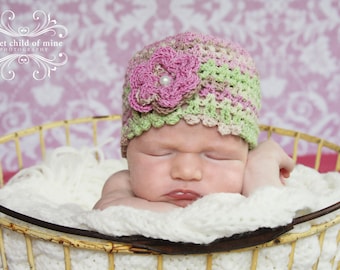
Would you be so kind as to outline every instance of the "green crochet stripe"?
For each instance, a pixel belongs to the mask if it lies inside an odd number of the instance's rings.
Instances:
[[[126,136],[126,138],[130,140],[137,136],[138,136],[147,131],[152,127],[159,128],[165,125],[175,125],[186,115],[203,116],[208,119],[212,119],[216,121],[217,125],[234,125],[242,127],[241,133],[238,135],[249,143],[250,148],[256,147],[259,130],[254,116],[250,110],[243,110],[242,105],[236,106],[232,106],[228,101],[218,102],[216,101],[214,95],[208,95],[205,99],[201,99],[197,93],[193,98],[188,101],[187,105],[183,106],[172,112],[166,115],[160,115],[155,112],[144,113],[140,113],[133,111],[131,117],[128,121],[127,125],[123,127],[122,134]]]
[[[231,69],[225,64],[221,66],[217,66],[214,60],[209,60],[200,66],[199,72],[199,76],[203,81],[209,78],[213,78],[217,83],[222,83],[226,82],[235,89],[235,92],[243,98],[250,101],[259,109],[261,103],[260,96],[260,84],[258,76],[252,76],[249,74],[242,74],[239,68]],[[243,89],[246,91],[239,91]]]
[[[128,121],[127,125],[123,127],[122,133],[126,135],[129,140],[135,137],[140,135],[144,132],[149,130],[152,127],[159,128],[165,125],[174,125],[179,122],[183,115],[182,109],[178,108],[177,110],[173,112],[166,115],[160,115],[154,112],[144,113],[140,113],[133,111],[131,117]]]
[[[252,119],[256,118],[256,117],[251,110],[244,110],[241,104],[233,105],[230,100],[224,100],[220,102],[216,101],[214,94],[209,94],[203,99],[200,98],[198,94],[195,94],[188,102],[184,112],[184,114],[201,115],[205,115],[211,118],[215,119],[219,122],[226,124],[234,124],[234,121],[239,118],[242,119]]]

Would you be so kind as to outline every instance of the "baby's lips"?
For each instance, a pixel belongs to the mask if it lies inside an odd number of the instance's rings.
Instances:
[[[189,190],[175,190],[168,193],[167,196],[172,198],[176,200],[188,200],[193,201],[198,199],[202,197],[201,195],[193,191]]]

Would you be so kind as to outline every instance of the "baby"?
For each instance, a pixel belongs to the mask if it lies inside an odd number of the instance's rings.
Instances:
[[[247,52],[237,44],[206,35],[191,33],[185,33],[169,37],[145,47],[132,58],[127,69],[123,95],[123,112],[121,146],[122,156],[127,158],[128,170],[119,171],[111,176],[104,185],[101,198],[93,208],[102,209],[115,205],[123,205],[156,211],[165,211],[178,207],[185,207],[205,195],[221,192],[232,193],[240,193],[246,196],[258,188],[267,185],[282,186],[283,180],[294,169],[294,162],[275,141],[269,140],[257,145],[259,131],[258,118],[261,102],[259,78],[253,61]]]

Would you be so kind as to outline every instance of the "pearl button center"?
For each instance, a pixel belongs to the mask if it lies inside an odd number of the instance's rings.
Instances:
[[[171,80],[172,80],[170,76],[166,75],[162,75],[164,76],[161,76],[159,80],[160,84],[164,86],[168,86],[171,82]]]

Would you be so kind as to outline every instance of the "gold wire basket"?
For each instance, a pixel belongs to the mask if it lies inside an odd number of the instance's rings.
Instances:
[[[205,270],[213,270],[213,263],[217,253],[251,252],[251,270],[257,269],[260,250],[276,247],[280,245],[290,245],[290,251],[288,257],[287,269],[293,269],[295,251],[297,243],[303,239],[313,236],[317,236],[321,252],[325,244],[325,235],[328,229],[340,223],[340,215],[327,222],[311,226],[308,231],[300,232],[288,232],[297,224],[311,220],[339,209],[340,205],[337,203],[317,212],[294,219],[291,224],[273,229],[262,228],[256,231],[233,236],[228,238],[219,239],[208,245],[202,245],[187,243],[174,243],[164,240],[147,238],[142,236],[116,237],[107,236],[95,232],[61,226],[23,215],[1,206],[0,210],[4,215],[0,219],[0,252],[3,270],[15,269],[8,265],[6,245],[4,234],[9,231],[21,236],[26,246],[27,262],[30,269],[37,269],[33,242],[40,241],[47,241],[63,247],[63,269],[72,270],[72,249],[102,252],[107,258],[108,269],[115,270],[115,261],[117,254],[131,254],[145,256],[155,256],[157,261],[155,270],[164,270],[164,256],[189,255],[205,255]],[[18,166],[18,170],[24,168],[22,146],[25,137],[34,136],[39,140],[41,156],[42,160],[46,153],[48,132],[57,128],[62,130],[65,138],[63,145],[73,145],[71,141],[73,127],[83,125],[88,129],[93,144],[97,146],[101,123],[111,124],[120,120],[120,116],[116,115],[111,116],[95,117],[68,120],[50,123],[30,128],[0,137],[0,144],[14,144]],[[290,138],[292,147],[292,156],[295,161],[299,161],[299,143],[305,143],[312,144],[315,149],[315,157],[314,168],[318,170],[323,161],[324,152],[337,155],[332,170],[340,172],[340,146],[319,138],[295,131],[269,126],[261,125],[262,136]],[[335,239],[337,250],[330,260],[333,269],[340,269],[340,260],[338,255],[340,248],[340,231],[338,230]],[[0,184],[4,185],[4,174],[0,163]],[[318,269],[318,261],[317,257],[312,269]]]

